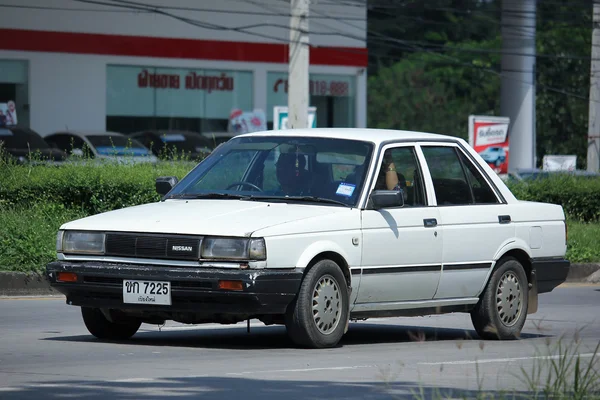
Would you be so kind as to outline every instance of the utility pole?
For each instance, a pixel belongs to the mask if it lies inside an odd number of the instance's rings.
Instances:
[[[289,55],[288,100],[288,127],[292,129],[307,128],[308,124],[309,84],[309,38],[308,34],[309,26],[308,18],[309,14],[309,0],[291,0],[290,36]]]
[[[593,7],[593,23],[592,40],[591,63],[591,70],[590,85],[588,126],[587,171],[597,172],[599,169],[600,143],[600,47],[600,3],[594,0]]]
[[[518,169],[535,167],[536,141],[535,97],[536,21],[536,0],[502,0],[502,56],[501,67],[502,71],[501,84],[501,115],[510,117],[510,143],[509,172]]]

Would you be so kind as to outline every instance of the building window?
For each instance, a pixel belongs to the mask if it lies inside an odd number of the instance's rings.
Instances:
[[[317,127],[356,127],[355,109],[356,91],[356,77],[349,75],[319,74],[310,74],[309,86],[310,94],[310,106],[316,107],[317,121]],[[267,119],[270,129],[272,128],[273,116],[273,107],[278,106],[286,106],[288,102],[288,73],[269,72],[267,78]]]
[[[0,60],[0,111],[3,111],[0,115],[0,124],[10,123],[14,121],[20,126],[25,127],[29,127],[29,98],[28,75],[29,68],[28,61],[14,60]]]
[[[107,130],[129,133],[147,129],[166,129],[189,130],[205,133],[227,132],[229,117],[232,109],[253,110],[253,72],[198,69],[185,69],[127,66],[107,66]]]

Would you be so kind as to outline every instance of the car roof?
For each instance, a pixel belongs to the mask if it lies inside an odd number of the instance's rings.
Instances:
[[[277,130],[265,131],[242,134],[236,137],[269,136],[291,136],[289,135],[308,137],[318,137],[366,141],[370,141],[378,144],[392,140],[413,140],[417,141],[422,140],[450,140],[458,142],[460,139],[456,137],[431,133],[427,133],[414,131],[364,128],[312,128],[308,129],[299,129]]]
[[[126,136],[122,134],[117,132],[107,131],[88,131],[68,130],[64,130],[55,132],[47,136],[58,134],[69,134],[82,137],[89,136]]]

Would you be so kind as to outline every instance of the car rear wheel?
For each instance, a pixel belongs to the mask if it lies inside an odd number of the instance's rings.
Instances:
[[[304,278],[296,299],[289,305],[286,315],[286,329],[293,342],[301,346],[313,348],[322,348],[333,347],[337,345],[344,333],[348,316],[349,295],[345,278],[340,268],[334,261],[326,259],[318,262],[310,269]]]
[[[527,316],[528,308],[528,280],[522,264],[516,258],[508,257],[499,261],[499,265],[494,271],[477,305],[471,312],[471,320],[479,336],[484,339],[511,340],[519,337]]]
[[[82,316],[85,324],[89,332],[94,336],[100,339],[117,340],[123,340],[128,339],[136,333],[141,325],[141,321],[133,319],[124,319],[117,322],[113,322],[107,319],[100,309],[85,307],[81,307]]]

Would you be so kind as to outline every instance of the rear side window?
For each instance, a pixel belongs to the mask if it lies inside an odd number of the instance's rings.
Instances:
[[[429,167],[435,191],[438,206],[439,205],[497,204],[498,200],[494,192],[477,168],[468,158],[454,147],[446,147],[424,146],[422,149]]]
[[[444,147],[424,146],[422,149],[430,171],[433,182],[437,203],[439,206],[448,205],[465,205],[473,203],[470,186],[467,180],[462,164],[454,147]]]
[[[465,167],[467,176],[474,198],[476,204],[497,204],[499,202],[493,190],[486,181],[483,176],[473,163],[461,152],[459,150],[459,154],[461,161]]]

